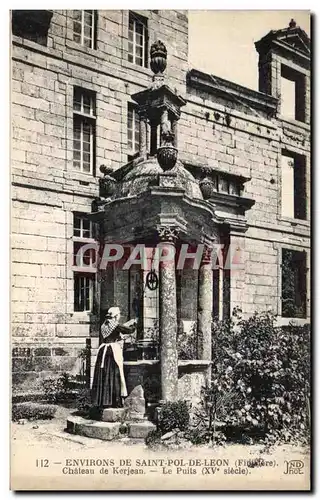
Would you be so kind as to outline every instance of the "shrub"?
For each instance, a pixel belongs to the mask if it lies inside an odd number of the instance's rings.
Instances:
[[[80,390],[78,396],[77,394],[76,405],[77,409],[81,414],[85,414],[85,415],[89,414],[91,407],[92,407],[91,392],[89,388],[84,388]]]
[[[169,402],[164,405],[161,409],[159,416],[158,427],[160,431],[164,434],[171,431],[175,429],[186,430],[189,424],[190,417],[188,404],[185,401],[181,400],[176,402]]]
[[[210,433],[207,429],[203,428],[191,428],[193,429],[189,429],[186,433],[185,436],[192,444],[197,445],[205,444],[210,442]]]
[[[57,377],[50,377],[43,379],[42,383],[42,387],[46,400],[51,403],[57,403],[65,400],[72,395],[74,387],[75,381],[74,383],[75,377],[65,372]]]
[[[57,408],[53,405],[36,403],[32,402],[24,402],[20,403],[13,404],[12,409],[12,420],[17,421],[21,419],[35,420],[46,419],[50,419],[54,417]]]
[[[159,446],[161,443],[161,435],[162,435],[160,430],[151,430],[148,434],[145,439],[145,444],[150,448]]]
[[[217,423],[223,421],[225,425],[249,429],[256,429],[256,434],[264,437],[267,442],[273,443],[277,441],[307,441],[310,422],[310,333],[308,325],[300,326],[292,324],[285,327],[275,327],[275,316],[269,313],[256,314],[247,320],[240,319],[239,311],[235,311],[233,317],[221,322],[215,322],[213,326],[213,363],[211,388],[204,389],[203,395],[202,408],[198,413],[198,427],[214,431]]]

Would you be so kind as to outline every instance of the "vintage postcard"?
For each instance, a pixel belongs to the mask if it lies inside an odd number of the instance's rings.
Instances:
[[[12,10],[11,15],[11,195],[11,350],[12,354],[11,413],[11,490],[206,490],[309,491],[311,486],[310,319],[310,122],[311,36],[309,11],[239,11],[133,10]]]

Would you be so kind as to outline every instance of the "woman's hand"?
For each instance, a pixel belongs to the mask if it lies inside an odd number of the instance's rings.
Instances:
[[[137,319],[135,318],[133,319],[132,319],[123,324],[123,326],[128,327],[136,327],[137,323]]]

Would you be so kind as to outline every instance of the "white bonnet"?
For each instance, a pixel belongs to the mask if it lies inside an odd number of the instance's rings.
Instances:
[[[107,316],[116,317],[114,316],[120,315],[120,308],[118,307],[112,307],[110,308],[109,308],[107,312]]]

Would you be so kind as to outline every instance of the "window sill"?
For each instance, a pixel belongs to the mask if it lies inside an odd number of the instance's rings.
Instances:
[[[97,242],[94,238],[90,238],[75,236],[73,236],[73,241],[85,244],[89,244],[94,243],[96,244]]]
[[[305,122],[289,118],[284,117],[280,115],[279,118],[284,124],[292,125],[303,128],[307,131],[311,130],[310,129],[310,124],[308,124]]]
[[[69,178],[76,181],[81,181],[95,183],[97,176],[92,172],[84,172],[80,170],[74,169],[71,165],[68,171],[69,175]]]
[[[285,222],[289,223],[294,226],[300,225],[303,226],[310,228],[310,221],[308,220],[292,218],[290,217],[281,216],[277,219],[281,222]]]
[[[276,320],[277,326],[286,326],[290,324],[288,323],[293,323],[297,325],[311,324],[310,323],[310,318],[289,318],[278,316]]]
[[[91,55],[95,57],[101,57],[100,52],[102,51],[97,51],[97,49],[86,47],[78,43],[73,41],[74,40],[68,40],[67,38],[66,43],[66,47],[77,51],[80,52],[84,53],[88,55]]]
[[[43,45],[25,38],[20,37],[16,35],[12,35],[12,42],[14,45],[23,46],[35,51],[44,53],[48,55],[52,55],[53,54],[57,56],[58,51],[60,56],[61,52],[54,49],[45,45]]]
[[[72,313],[72,317],[77,320],[77,322],[86,324],[90,324],[92,320],[92,312],[88,311],[75,311]]]
[[[76,266],[72,266],[71,270],[74,272],[78,273],[93,274],[97,273],[97,268],[95,267],[83,266],[85,267]]]
[[[139,72],[147,76],[147,77],[151,77],[152,75],[151,69],[150,69],[147,67],[140,66],[136,64],[130,62],[125,59],[122,59],[121,64],[124,67],[128,69],[132,70],[136,72]]]

